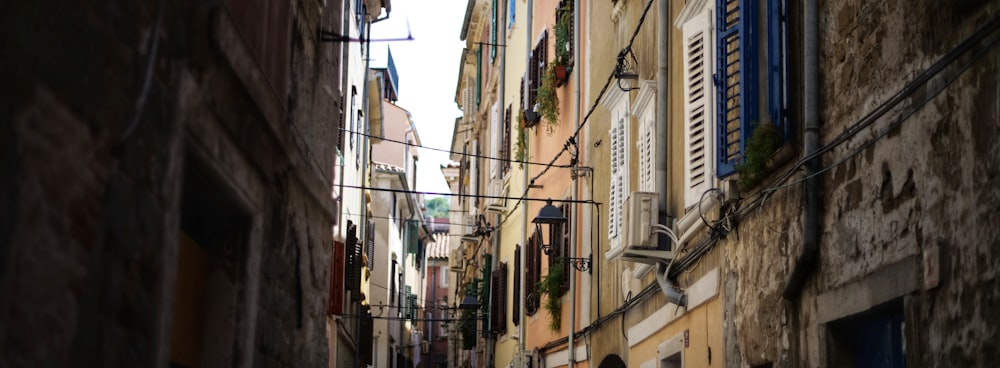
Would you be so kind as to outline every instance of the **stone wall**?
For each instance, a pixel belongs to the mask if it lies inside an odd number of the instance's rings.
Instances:
[[[335,211],[329,195],[333,164],[332,144],[339,117],[340,86],[334,77],[341,65],[332,55],[334,47],[312,39],[321,23],[329,27],[333,17],[315,2],[289,4],[292,17],[288,91],[260,92],[260,73],[235,32],[225,3],[165,3],[156,31],[160,2],[77,2],[40,1],[6,6],[1,16],[0,77],[6,86],[0,92],[0,281],[0,366],[165,366],[170,356],[175,286],[179,239],[182,230],[204,246],[209,260],[201,364],[206,365],[322,366],[328,360],[325,308]],[[157,36],[156,56],[150,69],[151,35]],[[151,69],[149,88],[144,88],[147,70]]]
[[[839,343],[830,328],[839,321],[878,308],[901,308],[907,366],[987,366],[996,359],[999,319],[987,311],[1000,299],[997,284],[1000,232],[998,222],[1000,163],[997,145],[1000,111],[997,74],[1000,54],[995,47],[998,1],[961,1],[927,2],[888,1],[873,3],[820,2],[820,96],[821,146],[847,138],[822,156],[822,167],[833,166],[822,177],[820,261],[811,271],[801,297],[784,301],[780,293],[802,245],[803,188],[796,186],[776,192],[760,209],[742,219],[738,239],[731,236],[721,243],[729,252],[729,271],[725,280],[727,335],[737,341],[726,351],[729,366],[836,366]],[[921,83],[912,83],[977,31],[991,26],[995,32]],[[913,91],[889,106],[886,114],[862,127],[859,123],[899,92],[909,88]],[[793,116],[793,123],[801,130],[801,120]]]

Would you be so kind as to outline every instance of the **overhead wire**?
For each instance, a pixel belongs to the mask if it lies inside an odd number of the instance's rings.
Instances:
[[[528,201],[546,201],[549,199],[543,198],[531,198],[523,197],[519,198],[503,196],[497,196],[470,194],[419,191],[398,189],[371,187],[364,187],[344,184],[343,188],[368,190],[386,192],[426,195],[439,196],[446,196],[470,198],[491,199],[501,199],[505,200],[512,199],[516,199]],[[571,203],[594,204],[599,204],[601,203],[590,200],[560,200],[560,202]]]
[[[379,136],[349,130],[342,128],[338,129],[344,132],[377,139],[383,141],[406,145],[409,146],[419,148],[469,157],[479,158],[503,162],[543,166],[550,166],[549,164],[527,161],[521,161],[512,159],[488,156],[471,153],[454,151],[420,145],[402,141],[386,138]],[[570,165],[551,165],[551,166],[559,168],[570,168],[574,166]]]

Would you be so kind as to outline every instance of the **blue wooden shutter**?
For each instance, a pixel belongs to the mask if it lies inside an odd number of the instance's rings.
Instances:
[[[786,46],[785,40],[786,26],[784,0],[767,0],[767,25],[768,69],[767,73],[768,79],[768,111],[771,121],[782,135],[782,140],[789,134],[784,112],[785,108],[784,98],[785,94],[784,85],[784,61]]]
[[[742,158],[745,147],[745,142],[751,132],[751,124],[757,121],[757,93],[755,72],[756,68],[754,42],[756,37],[755,26],[756,17],[754,3],[747,0],[718,0],[717,14],[718,36],[717,84],[719,110],[717,122],[718,126],[717,176],[723,177],[734,173],[736,165]]]
[[[508,26],[507,24],[508,29],[512,29],[513,26],[515,22],[515,1],[517,0],[509,0],[507,12],[508,12]]]

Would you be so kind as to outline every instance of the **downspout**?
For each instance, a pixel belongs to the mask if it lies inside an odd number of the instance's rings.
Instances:
[[[359,145],[358,149],[363,149],[362,153],[361,178],[360,202],[361,206],[360,212],[361,216],[361,220],[359,224],[360,234],[359,239],[363,242],[367,240],[367,229],[368,215],[366,198],[367,186],[369,151],[368,147],[370,130],[370,108],[368,98],[369,91],[370,49],[371,22],[366,20],[368,24],[366,27],[366,41],[364,45],[365,51],[364,55],[365,59],[365,64],[363,81],[363,100],[365,116],[365,133],[363,137],[363,143]],[[356,306],[355,331],[360,333],[360,307]],[[360,367],[360,340],[355,347],[355,365]]]
[[[568,344],[568,366],[572,368],[576,362],[575,353],[575,334],[577,314],[576,277],[576,271],[571,269],[570,274],[569,286],[571,302],[570,310]],[[580,124],[580,88],[582,71],[576,70],[575,80],[573,91],[573,114],[574,132],[578,131]],[[580,39],[579,35],[580,25],[581,4],[574,4],[574,18],[573,31],[574,53],[573,58],[575,66],[580,64]],[[577,233],[579,220],[578,213],[578,204],[572,204],[571,224],[569,257],[573,258],[578,257],[576,250],[577,244]],[[574,179],[572,199],[579,199],[579,182]],[[577,155],[580,154],[578,138],[575,142]],[[579,157],[576,157],[575,161],[578,167]]]
[[[670,144],[668,130],[668,105],[669,61],[670,57],[669,46],[669,10],[670,2],[666,0],[659,0],[657,4],[658,8],[657,21],[657,89],[656,122],[655,131],[657,144],[655,154],[655,188],[658,188],[658,203],[660,210],[658,223],[667,225],[668,197],[670,189],[667,171],[667,160]],[[685,305],[686,299],[676,288],[668,276],[670,264],[658,261],[656,271],[656,279],[668,302],[681,306]],[[657,244],[664,244],[670,241],[666,235],[660,234]],[[671,248],[679,246],[679,244],[670,244]]]
[[[526,331],[525,326],[527,322],[525,315],[526,305],[524,296],[526,288],[526,278],[522,274],[519,278],[519,289],[522,293],[519,296],[519,304],[518,345],[518,352],[523,356],[525,349]],[[532,30],[533,0],[527,0],[525,28],[526,32],[525,53],[525,76],[530,77],[530,73],[526,73],[530,65],[532,46]],[[526,267],[527,239],[528,215],[529,217],[528,206],[526,202],[522,208],[521,240],[522,248],[519,259],[522,268]],[[526,193],[529,185],[528,178],[528,165],[522,167],[522,180]],[[519,129],[520,134],[525,134],[524,140],[526,149],[530,148],[528,137],[526,130]],[[527,109],[527,93],[522,97],[521,110]],[[530,80],[525,82],[530,84]]]
[[[409,186],[410,174],[409,169],[411,164],[410,162],[411,158],[410,153],[410,143],[407,138],[415,129],[411,119],[407,119],[410,121],[409,127],[404,131],[403,140],[405,142],[404,147],[405,156],[404,157],[404,176],[405,176],[403,181],[408,183]],[[416,191],[415,184],[412,189]],[[410,114],[407,112],[408,118]]]
[[[506,46],[493,46],[499,48],[499,73],[498,100],[500,103],[498,124],[504,124],[506,111],[505,107],[506,51]],[[494,228],[494,233],[492,237],[492,243],[493,253],[491,269],[496,271],[498,268],[500,251],[500,228]],[[496,335],[491,333],[488,336],[488,346],[489,352],[486,367],[495,367],[496,363]],[[502,24],[497,27],[499,33],[498,38],[500,44],[506,45],[506,25]],[[493,223],[499,225],[501,221],[501,214],[495,214]],[[490,298],[498,297],[497,290],[492,290]],[[503,162],[498,173],[502,181],[503,171]],[[510,141],[504,143],[509,153]],[[505,17],[497,17],[500,19],[505,19],[509,18],[504,13]],[[506,321],[497,321],[505,325]],[[508,11],[514,11],[514,9],[508,9]],[[495,195],[501,195],[499,192]]]
[[[804,128],[803,155],[808,156],[816,152],[819,146],[819,132],[820,126],[818,104],[818,8],[816,0],[805,0],[803,4],[803,100]],[[807,178],[805,182],[806,198],[803,226],[803,246],[788,277],[782,296],[787,299],[793,299],[799,296],[807,278],[818,261],[820,234],[820,183],[818,175],[820,160],[818,156],[805,164],[805,174]]]

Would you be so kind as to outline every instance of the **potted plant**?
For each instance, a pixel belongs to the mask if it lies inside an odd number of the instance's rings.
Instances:
[[[515,160],[519,162],[520,167],[523,168],[523,162],[527,160],[527,154],[525,126],[525,115],[523,111],[518,116],[519,125],[517,131],[518,135],[515,147]]]
[[[537,111],[541,117],[545,119],[547,125],[546,127],[547,133],[551,135],[558,124],[559,106],[559,99],[556,92],[556,81],[555,74],[552,70],[554,66],[550,65],[548,70],[543,76],[541,85],[537,92]]]
[[[755,125],[756,126],[747,142],[742,162],[736,165],[736,169],[739,176],[738,183],[742,189],[747,189],[752,188],[765,176],[768,164],[781,144],[780,134],[775,126],[769,122],[763,122]]]
[[[568,6],[564,6],[557,11],[557,21],[555,25],[555,59],[553,63],[552,71],[555,77],[555,86],[560,87],[568,80],[570,51],[572,39],[572,23],[571,10]]]
[[[547,298],[544,306],[550,317],[549,324],[549,328],[553,331],[559,331],[561,324],[561,298],[565,293],[567,289],[563,287],[566,280],[565,269],[563,263],[566,260],[558,258],[550,265],[548,274],[538,283],[538,290],[539,294],[546,294]]]

